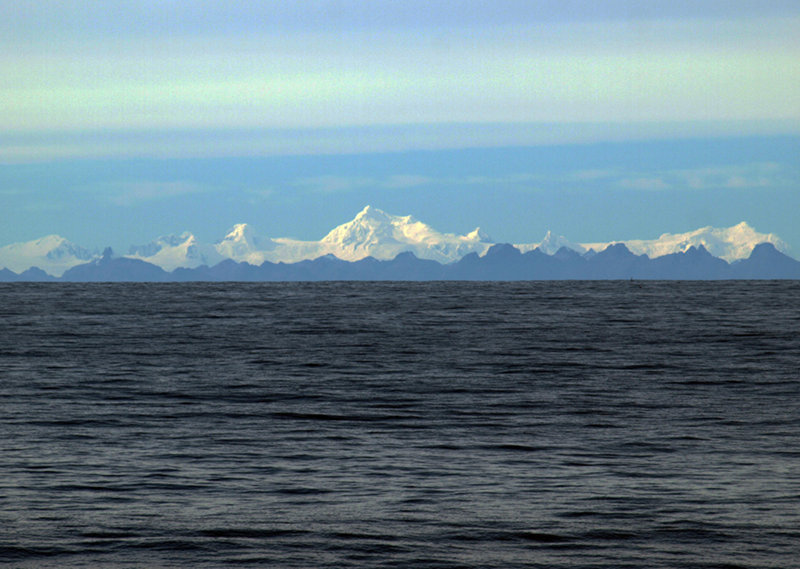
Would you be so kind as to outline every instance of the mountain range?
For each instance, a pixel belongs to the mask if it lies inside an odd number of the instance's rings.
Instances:
[[[602,278],[716,279],[721,278],[800,278],[800,263],[785,254],[787,246],[777,235],[758,233],[745,222],[726,229],[707,227],[681,234],[664,234],[657,239],[604,243],[574,243],[549,231],[540,243],[498,244],[478,228],[465,235],[441,233],[410,216],[395,216],[368,205],[354,219],[333,229],[318,242],[259,236],[248,224],[237,224],[215,244],[201,243],[191,232],[160,237],[145,245],[132,246],[125,255],[116,256],[108,249],[102,253],[82,248],[55,234],[25,243],[16,243],[0,248],[0,280],[214,280],[380,280],[475,279],[488,280]]]

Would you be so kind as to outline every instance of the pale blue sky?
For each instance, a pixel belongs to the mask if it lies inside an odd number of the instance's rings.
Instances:
[[[235,222],[250,222],[267,235],[318,238],[369,203],[398,214],[410,213],[444,231],[466,232],[480,223],[499,240],[535,241],[550,227],[576,240],[654,237],[664,231],[683,231],[704,225],[729,225],[745,219],[761,231],[778,233],[800,253],[798,166],[800,125],[800,6],[797,2],[639,1],[261,2],[46,1],[27,3],[0,1],[0,244],[56,232],[85,245],[122,247],[186,228],[213,241]]]

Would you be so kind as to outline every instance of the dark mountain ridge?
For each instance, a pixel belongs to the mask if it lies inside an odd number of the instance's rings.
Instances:
[[[537,249],[524,253],[510,244],[498,244],[491,247],[483,257],[471,252],[456,262],[444,265],[435,261],[420,259],[410,252],[401,253],[391,260],[384,261],[369,257],[351,263],[330,255],[295,263],[264,263],[258,266],[226,259],[213,267],[181,268],[169,272],[144,261],[114,256],[108,251],[99,259],[71,268],[60,278],[55,278],[34,267],[18,275],[7,269],[0,270],[0,281],[135,282],[196,281],[325,281],[348,280],[358,281],[415,280],[619,280],[624,279],[665,280],[774,279],[800,279],[800,262],[780,252],[770,243],[763,243],[756,246],[748,258],[730,264],[710,254],[702,245],[652,259],[644,255],[634,255],[623,243],[616,243],[597,253],[583,255],[564,247],[552,255],[548,255]]]

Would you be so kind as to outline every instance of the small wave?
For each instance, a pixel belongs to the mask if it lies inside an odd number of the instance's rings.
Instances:
[[[207,537],[232,539],[236,538],[257,539],[267,539],[281,537],[302,535],[310,532],[294,529],[268,528],[211,528],[200,530],[197,534]]]
[[[74,549],[68,549],[56,547],[31,547],[7,545],[0,545],[0,561],[4,560],[13,561],[21,561],[32,558],[47,557],[51,557],[63,555],[69,555],[77,553]]]

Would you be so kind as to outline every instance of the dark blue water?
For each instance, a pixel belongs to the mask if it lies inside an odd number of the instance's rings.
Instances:
[[[598,282],[594,283],[52,284],[0,285],[0,564],[16,567],[498,567],[642,567],[731,568],[800,567],[800,282],[652,283]]]

